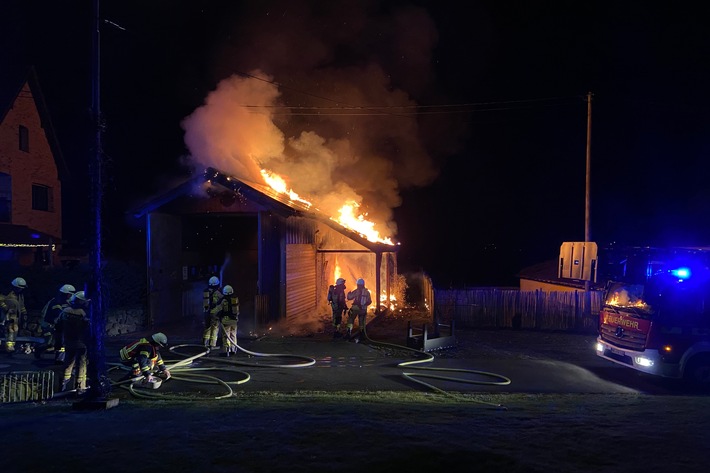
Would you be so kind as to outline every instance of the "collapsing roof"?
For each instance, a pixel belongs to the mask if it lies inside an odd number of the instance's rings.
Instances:
[[[203,175],[190,179],[167,193],[154,199],[138,208],[133,213],[135,217],[139,218],[162,206],[180,196],[190,193],[194,188],[195,184],[206,182],[214,186],[219,186],[237,195],[242,196],[258,204],[271,209],[284,216],[296,216],[312,218],[330,227],[371,251],[377,253],[396,252],[400,246],[370,241],[360,234],[342,225],[313,207],[301,202],[292,200],[285,194],[279,192],[266,185],[239,179],[211,167],[206,169]]]

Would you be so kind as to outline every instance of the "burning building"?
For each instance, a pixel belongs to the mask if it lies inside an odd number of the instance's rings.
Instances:
[[[226,174],[214,168],[207,168],[203,174],[188,180],[161,196],[151,200],[134,211],[135,218],[144,218],[147,236],[149,312],[153,324],[164,324],[202,316],[202,292],[209,276],[219,275],[223,283],[234,286],[241,303],[240,331],[261,331],[277,325],[291,332],[308,327],[322,326],[322,317],[331,314],[326,299],[327,287],[339,277],[346,278],[348,289],[354,289],[356,279],[362,277],[378,303],[371,309],[380,314],[391,309],[393,302],[402,298],[404,291],[403,278],[398,275],[396,254],[398,245],[374,232],[367,234],[367,222],[360,220],[366,230],[360,231],[347,224],[348,215],[341,215],[337,218],[326,214],[296,195],[280,188],[264,176],[264,183],[252,182]]]

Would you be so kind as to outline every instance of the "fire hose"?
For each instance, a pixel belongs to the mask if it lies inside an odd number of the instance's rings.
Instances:
[[[361,331],[361,335],[366,340],[375,345],[409,351],[413,352],[417,355],[425,355],[425,358],[401,362],[396,365],[399,368],[406,368],[423,371],[434,371],[450,373],[464,373],[470,375],[481,376],[493,379],[488,381],[426,373],[410,372],[406,371],[402,373],[403,377],[413,382],[424,386],[436,392],[446,395],[451,395],[451,393],[431,384],[416,378],[423,378],[443,380],[466,384],[470,384],[503,386],[511,384],[511,379],[503,375],[496,373],[478,370],[458,368],[445,368],[428,366],[424,367],[415,365],[433,362],[435,358],[432,354],[413,348],[401,345],[371,339],[367,334],[365,327]],[[486,404],[496,408],[505,410],[507,409],[504,405],[477,400],[473,400],[476,402]]]
[[[169,351],[185,358],[165,366],[171,374],[171,379],[195,383],[217,384],[226,388],[226,394],[210,398],[217,400],[232,397],[234,392],[231,386],[247,383],[251,378],[250,374],[237,369],[212,367],[200,368],[191,365],[194,361],[210,353],[210,348],[195,344],[183,344],[170,347]],[[317,361],[310,357],[294,354],[259,353],[248,350],[238,345],[236,338],[228,334],[229,342],[238,350],[242,351],[251,356],[278,358],[295,358],[303,361],[299,363],[277,364],[250,363],[237,360],[210,358],[210,361],[227,364],[256,367],[296,368],[312,366]],[[143,377],[140,376],[111,384],[127,389],[135,397],[146,399],[177,400],[185,400],[184,396],[171,396],[157,393],[147,389],[136,388]],[[219,377],[203,374],[195,374],[194,371],[221,371],[243,375],[243,378],[236,381],[225,381]],[[197,347],[203,350],[199,354],[190,355],[178,350],[187,347]],[[220,321],[220,328],[226,333],[223,326]],[[120,364],[115,364],[116,367],[124,367]]]

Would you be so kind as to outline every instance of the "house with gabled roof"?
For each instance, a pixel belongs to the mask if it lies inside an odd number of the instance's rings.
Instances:
[[[396,245],[372,242],[302,202],[295,201],[263,184],[243,180],[209,167],[203,174],[186,180],[162,195],[152,198],[131,212],[134,218],[143,219],[146,231],[149,312],[152,325],[161,325],[187,318],[200,318],[202,313],[202,293],[209,277],[217,275],[223,284],[232,285],[241,303],[240,331],[267,329],[276,324],[284,325],[290,331],[317,323],[322,315],[331,313],[326,301],[327,287],[338,277],[345,277],[348,290],[354,289],[356,278],[364,278],[373,296],[373,310],[378,313],[386,311],[388,304],[378,304],[378,300],[389,301],[404,294],[403,279],[397,274]]]
[[[34,67],[18,68],[4,66],[0,74],[0,261],[15,261],[25,266],[34,264],[51,265],[58,263],[58,254],[62,241],[62,203],[61,182],[68,174]]]

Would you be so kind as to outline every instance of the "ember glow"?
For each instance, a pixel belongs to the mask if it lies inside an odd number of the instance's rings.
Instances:
[[[397,300],[395,296],[390,294],[389,301],[387,297],[386,291],[382,290],[380,297],[380,305],[382,305],[388,307],[391,311],[395,310],[397,302]]]
[[[382,237],[378,231],[374,229],[375,223],[366,219],[367,213],[358,213],[360,206],[356,201],[349,201],[338,210],[339,216],[329,216],[330,219],[355,232],[372,242],[395,245],[389,237]],[[292,201],[301,203],[310,208],[314,205],[307,200],[301,197],[289,187],[285,179],[277,174],[261,168],[261,174],[266,184],[275,191],[286,196]]]

